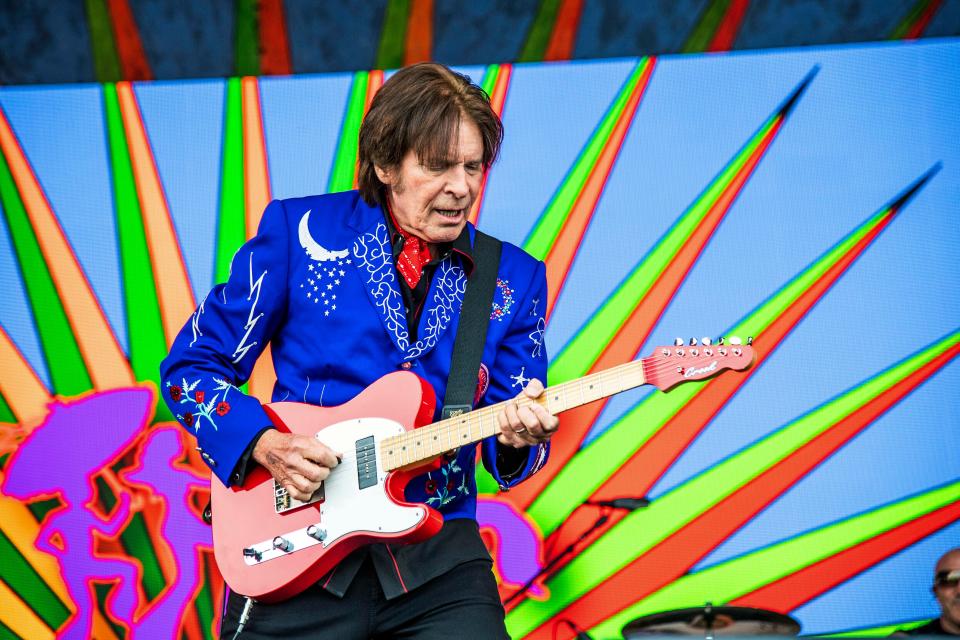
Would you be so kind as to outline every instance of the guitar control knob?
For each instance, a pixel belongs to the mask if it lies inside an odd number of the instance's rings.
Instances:
[[[290,552],[293,548],[293,544],[288,540],[280,536],[276,536],[273,540],[273,548],[286,552]]]
[[[741,345],[742,343],[741,339],[738,337],[734,336],[730,338],[730,344],[733,345]]]
[[[712,344],[712,341],[710,337],[703,337],[701,340],[701,344],[705,346],[708,346]]]
[[[696,346],[698,343],[696,338],[690,338],[689,343],[690,346]]]
[[[674,346],[684,346],[685,343],[683,339],[679,337],[677,337],[674,342]]]
[[[325,529],[322,529],[315,525],[309,525],[306,530],[307,535],[321,542],[326,539],[327,533]]]

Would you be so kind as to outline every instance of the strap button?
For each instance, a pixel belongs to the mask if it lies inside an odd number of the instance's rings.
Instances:
[[[409,361],[405,361],[400,364],[400,368],[406,370],[410,370],[413,366],[411,362]]]

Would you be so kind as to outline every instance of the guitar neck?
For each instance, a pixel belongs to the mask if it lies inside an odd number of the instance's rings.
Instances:
[[[407,467],[417,466],[431,460],[444,453],[498,434],[500,430],[496,415],[509,403],[516,403],[520,406],[528,406],[535,402],[545,407],[550,413],[555,414],[643,385],[647,382],[645,360],[638,360],[547,388],[541,396],[535,399],[523,398],[505,401],[424,426],[397,436],[384,439],[381,444],[381,458],[387,471]]]

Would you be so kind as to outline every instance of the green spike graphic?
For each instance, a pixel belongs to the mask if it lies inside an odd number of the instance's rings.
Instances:
[[[711,40],[721,24],[730,4],[730,0],[711,0],[705,9],[682,49],[683,53],[705,52]]]
[[[357,160],[359,132],[365,106],[367,90],[369,82],[369,72],[362,71],[355,74],[347,104],[336,153],[327,188],[328,193],[346,191],[353,188]]]
[[[119,81],[124,79],[110,17],[105,0],[85,0],[85,5],[97,81],[102,83]]]
[[[642,58],[629,76],[583,150],[525,241],[523,248],[537,259],[543,260],[547,255],[606,144],[617,122],[624,110],[644,71],[650,63],[649,58]]]
[[[913,5],[907,14],[895,28],[891,34],[889,39],[894,40],[898,40],[906,38],[910,30],[913,26],[920,18],[929,5],[932,0],[917,0]]]
[[[0,529],[0,557],[4,565],[3,580],[38,616],[50,629],[58,629],[72,614],[67,607],[56,595],[27,561],[23,557],[3,531]]]
[[[575,336],[572,340],[565,345],[551,364],[548,376],[551,382],[557,383],[585,375],[610,341],[699,225],[735,177],[748,161],[776,124],[779,116],[772,116],[691,205],[632,271],[618,288]]]
[[[751,446],[719,463],[662,496],[646,509],[632,513],[611,528],[607,534],[577,556],[550,580],[553,595],[549,601],[525,600],[507,616],[510,633],[522,636],[649,550],[714,505],[822,433],[827,431],[840,420],[882,393],[955,345],[960,339],[958,331],[776,431]],[[541,508],[530,516],[544,518],[547,514]],[[675,394],[659,395],[653,399],[669,398]],[[704,383],[689,383],[680,389]],[[546,535],[552,529],[541,527]]]
[[[246,218],[244,186],[243,128],[241,84],[240,78],[229,78],[226,83],[226,92],[221,173],[221,178],[215,270],[215,279],[217,283],[227,282],[233,255],[246,239]]]
[[[382,33],[375,66],[378,69],[400,68],[403,64],[406,34],[410,10],[410,0],[388,0],[385,12]]]
[[[678,608],[701,605],[707,601],[726,603],[805,568],[960,499],[960,481],[952,484],[866,512],[814,530],[796,537],[681,578],[640,602],[607,619],[590,631],[598,637],[611,637],[632,619],[647,614]]]
[[[519,62],[534,62],[543,60],[549,41],[561,4],[561,0],[541,0],[538,10],[517,60]]]
[[[256,0],[235,0],[235,73],[239,76],[255,76],[260,74],[259,41],[259,24]]]
[[[91,389],[93,385],[52,277],[4,155],[0,152],[0,200],[21,276],[30,304],[32,317],[40,340],[54,393],[66,396],[78,395]]]
[[[158,368],[167,351],[156,293],[157,289],[149,252],[135,180],[125,134],[115,84],[104,84],[103,95],[109,145],[115,208],[123,279],[131,366],[137,380],[151,380],[160,388]],[[166,406],[161,402],[158,413]],[[161,414],[156,419],[165,419]]]

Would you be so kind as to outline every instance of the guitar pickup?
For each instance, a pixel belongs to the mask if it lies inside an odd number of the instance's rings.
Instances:
[[[370,436],[356,441],[356,453],[358,480],[358,486],[361,490],[372,486],[376,486],[378,482],[377,475],[376,445],[374,436]]]

